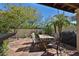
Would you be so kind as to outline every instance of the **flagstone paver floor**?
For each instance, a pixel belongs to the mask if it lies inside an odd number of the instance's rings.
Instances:
[[[8,54],[6,55],[11,56],[53,56],[54,53],[56,56],[56,49],[52,48],[47,50],[49,51],[46,53],[44,52],[46,51],[39,51],[29,52],[31,46],[32,40],[31,38],[23,38],[25,39],[19,38],[19,40],[15,39],[9,38],[9,40],[12,39],[12,41],[10,41],[8,47],[9,47]],[[77,49],[70,47],[72,46],[66,45],[67,46],[65,47],[69,49],[66,49],[66,53],[62,53],[63,56],[70,56],[68,55],[73,56],[79,56],[79,53],[75,50]],[[70,50],[70,48],[71,48],[71,49]],[[48,54],[48,52],[49,52],[49,53]],[[51,53],[51,54],[50,55],[50,53]],[[66,54],[67,53],[69,54]]]

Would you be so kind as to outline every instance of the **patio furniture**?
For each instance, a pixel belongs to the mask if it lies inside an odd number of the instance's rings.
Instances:
[[[36,37],[38,36],[34,33],[31,34],[33,42],[33,46],[38,45],[39,41],[39,37]]]
[[[45,47],[43,43],[39,37],[39,35],[35,33],[33,33],[31,34],[33,42],[32,45],[33,48],[36,46],[40,48],[41,49],[45,50]]]
[[[53,36],[45,35],[39,35],[39,36],[41,40],[45,46],[46,49],[47,47],[48,46],[52,46],[54,44],[52,42],[55,38]]]
[[[43,39],[43,38],[48,39],[54,39],[54,37],[53,36],[45,35],[39,35],[39,37]]]
[[[39,38],[45,41],[50,41],[54,39],[56,39],[52,36],[46,35],[39,35]]]

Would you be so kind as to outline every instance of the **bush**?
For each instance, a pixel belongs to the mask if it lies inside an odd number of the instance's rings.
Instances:
[[[8,49],[8,42],[9,44],[8,40],[4,40],[2,44],[0,46],[0,54],[1,56],[5,56]]]
[[[46,25],[43,30],[44,30],[45,34],[51,35],[52,33],[52,29],[51,25]]]

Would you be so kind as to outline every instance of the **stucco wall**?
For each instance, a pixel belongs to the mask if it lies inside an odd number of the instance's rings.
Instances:
[[[43,30],[40,29],[17,29],[17,32],[15,36],[12,37],[29,37],[30,36],[32,32],[39,32]]]

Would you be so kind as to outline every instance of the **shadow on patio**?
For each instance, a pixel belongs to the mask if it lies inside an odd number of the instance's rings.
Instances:
[[[69,55],[72,56],[79,56],[79,53],[78,52],[74,52],[76,53]]]
[[[29,55],[34,56],[54,56],[54,55],[56,52],[56,48],[52,47],[53,48],[48,48],[46,52],[45,51],[40,49],[36,46],[37,47],[32,47],[32,43],[30,38],[29,40],[25,39],[24,40],[22,39],[18,40],[14,40],[13,42],[10,42],[10,45],[13,45],[13,48],[12,46],[10,47],[11,53],[8,53],[13,55],[14,52],[14,55],[18,55],[22,54],[20,55],[27,56],[31,56]],[[76,50],[76,49],[68,45],[65,45],[66,50],[67,49],[69,56],[79,56],[79,54]],[[54,44],[53,46],[55,46]],[[19,53],[20,53],[21,54],[19,54]]]

